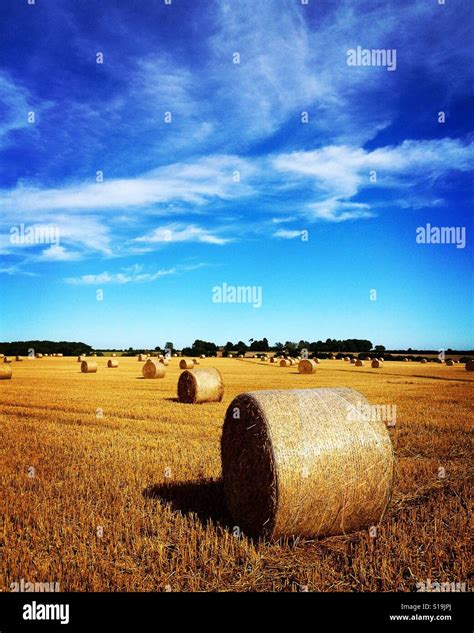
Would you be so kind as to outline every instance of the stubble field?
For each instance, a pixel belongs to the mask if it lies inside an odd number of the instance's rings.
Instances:
[[[322,360],[315,375],[299,375],[295,367],[284,368],[254,359],[204,359],[200,365],[218,367],[226,384],[223,402],[189,406],[176,401],[179,359],[172,360],[163,380],[143,380],[141,365],[135,358],[120,358],[118,369],[107,369],[107,358],[98,358],[99,368],[97,374],[81,374],[76,358],[45,358],[12,363],[13,380],[0,382],[1,415],[0,430],[0,590],[9,591],[12,582],[58,582],[60,591],[378,591],[416,590],[417,581],[469,582],[469,530],[474,376],[463,367],[388,361],[382,369],[351,366],[343,361]],[[392,503],[374,538],[366,530],[344,536],[310,540],[293,539],[276,543],[253,543],[234,529],[234,522],[227,513],[221,484],[220,439],[225,409],[236,395],[248,390],[329,387],[341,386],[357,389],[372,403],[397,406],[397,425],[389,430],[397,457]]]

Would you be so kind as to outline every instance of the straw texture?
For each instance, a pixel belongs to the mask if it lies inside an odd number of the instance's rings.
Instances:
[[[313,360],[308,359],[304,359],[299,362],[298,366],[298,370],[300,374],[311,374],[316,372],[317,367],[317,363]]]
[[[465,365],[465,370],[468,371],[474,371],[474,360],[469,360]]]
[[[118,365],[118,360],[114,359],[110,359],[109,361],[108,359],[107,367],[110,368],[118,368],[119,364]]]
[[[177,389],[178,398],[180,402],[197,404],[207,402],[221,402],[224,392],[224,386],[220,372],[214,368],[199,368],[192,371],[184,371],[180,376]]]
[[[81,372],[84,373],[96,373],[97,371],[98,366],[96,361],[89,360],[85,360],[81,362]]]
[[[272,540],[291,535],[314,536],[341,534],[376,524],[381,520],[390,498],[393,475],[394,458],[391,441],[384,423],[380,421],[368,421],[363,417],[351,419],[349,412],[359,405],[368,405],[365,399],[359,392],[346,388],[324,389],[257,391],[238,395],[228,407],[224,423],[221,445],[223,480],[228,507],[236,523],[248,535]]]
[[[159,361],[155,359],[148,359],[145,363],[142,368],[142,374],[144,378],[149,379],[154,379],[163,378],[165,375],[165,368],[164,364]]]
[[[0,365],[0,380],[4,380],[13,378],[12,377],[12,370],[11,366],[9,364],[5,365]]]

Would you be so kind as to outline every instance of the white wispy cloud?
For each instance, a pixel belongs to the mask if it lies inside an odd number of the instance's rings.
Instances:
[[[284,239],[293,239],[301,237],[302,232],[298,230],[293,230],[281,229],[273,233],[273,237]]]
[[[318,219],[335,222],[373,217],[376,213],[371,203],[355,202],[350,199],[369,188],[373,194],[380,189],[385,192],[389,189],[403,192],[406,207],[410,205],[410,198],[413,197],[413,205],[417,205],[423,192],[425,203],[440,204],[439,196],[429,196],[430,189],[438,178],[453,170],[470,171],[474,157],[474,143],[465,144],[456,139],[445,138],[438,140],[407,140],[396,146],[381,147],[370,151],[359,147],[341,146],[329,146],[317,150],[281,154],[273,158],[273,165],[276,170],[292,176],[297,186],[310,185],[315,200],[307,202],[302,211],[310,219]],[[370,181],[375,172],[375,181]]]
[[[161,227],[157,227],[147,234],[143,236],[137,237],[134,241],[139,242],[143,242],[151,244],[156,243],[196,242],[208,243],[209,244],[223,245],[231,241],[231,238],[220,237],[211,231],[195,225],[188,226],[177,223],[173,223]]]
[[[192,271],[204,267],[204,263],[187,265],[178,265],[171,268],[158,270],[151,272],[144,272],[143,266],[135,265],[125,268],[118,272],[110,273],[106,271],[98,274],[89,274],[76,277],[65,278],[65,282],[74,285],[98,285],[113,284],[148,283],[153,282],[165,277]]]
[[[78,253],[69,251],[64,247],[60,245],[53,245],[48,248],[44,250],[38,258],[38,261],[74,261],[80,258],[80,254]]]

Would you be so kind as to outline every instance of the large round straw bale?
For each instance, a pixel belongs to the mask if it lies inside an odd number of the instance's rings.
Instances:
[[[355,364],[357,367],[364,366],[364,361],[359,359],[355,362]]]
[[[465,370],[468,371],[474,371],[474,360],[470,359],[472,360],[467,361],[465,365]]]
[[[383,366],[383,365],[381,361],[377,359],[373,359],[371,363],[371,367],[374,368],[379,368]]]
[[[169,364],[169,359],[165,357],[166,358],[159,359],[159,363],[163,364],[164,366],[168,366]]]
[[[426,358],[422,358],[420,362],[425,364],[426,362],[427,364],[427,360]]]
[[[351,360],[350,358],[350,364],[354,364],[355,366],[356,361],[353,357]]]
[[[300,374],[308,374],[315,373],[317,368],[317,364],[314,359],[302,359],[298,364],[298,370]]]
[[[279,363],[279,366],[282,367],[287,367],[291,365],[291,364],[290,360],[286,359],[281,359]]]
[[[317,364],[320,364],[320,359],[315,357],[316,358],[311,359]]]
[[[186,403],[221,402],[224,392],[224,386],[220,372],[214,368],[199,368],[192,371],[184,371],[180,376],[177,389],[179,401]]]
[[[11,367],[8,363],[5,367],[5,365],[0,365],[0,380],[12,379],[12,369]]]
[[[4,354],[0,354],[0,358],[4,358]]]
[[[346,533],[376,524],[381,520],[390,499],[393,475],[394,459],[390,437],[384,423],[358,413],[369,404],[359,392],[345,388],[319,388],[321,389],[257,391],[238,395],[228,407],[224,422],[221,446],[223,481],[228,508],[236,523],[250,536],[271,539],[294,535],[319,536]]]
[[[109,359],[107,365],[108,368],[118,368],[119,364],[118,365],[118,360],[114,359]]]
[[[149,379],[154,379],[163,378],[165,375],[165,368],[164,364],[159,361],[155,359],[148,359],[144,364],[142,368],[142,374],[144,378]]]
[[[183,369],[188,370],[193,368],[194,366],[194,364],[192,360],[186,359],[182,359],[179,364],[180,369]]]
[[[206,357],[206,355],[205,354],[201,354],[200,357],[201,359],[205,359]]]
[[[165,365],[158,360],[150,358],[151,359],[147,359],[142,368],[142,374],[144,378],[149,379],[158,379],[164,377],[166,372]]]
[[[15,359],[18,363],[19,362],[23,361],[23,358],[21,357],[22,356],[16,355]]]
[[[36,356],[36,358],[43,358],[43,354],[41,353],[37,353]]]
[[[178,356],[178,354],[177,353],[173,353],[172,356],[173,358],[177,358]]]
[[[112,353],[112,357],[116,357],[116,353]]]
[[[405,357],[404,359],[403,357],[403,362],[409,362],[409,359]]]
[[[448,359],[447,361],[446,359],[446,366],[452,366],[454,365],[454,361],[452,359]]]
[[[87,356],[81,355],[77,357],[77,362],[82,362],[87,359],[86,358],[86,357]]]
[[[81,372],[84,373],[96,373],[98,368],[97,361],[89,360],[85,360],[81,362]]]
[[[139,354],[138,357],[138,361],[141,362],[145,362],[146,360],[146,355],[144,354]]]
[[[245,357],[241,354],[240,354],[236,357],[240,359],[244,358]]]
[[[270,359],[270,363],[274,363],[276,362],[275,357],[271,357]]]
[[[12,363],[12,359],[8,357],[4,357],[4,363]]]
[[[233,358],[233,354],[229,353],[228,356],[228,358]]]

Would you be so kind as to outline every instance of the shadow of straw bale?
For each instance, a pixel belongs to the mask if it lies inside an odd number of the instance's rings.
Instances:
[[[172,510],[184,514],[194,514],[205,527],[210,521],[218,524],[222,527],[231,531],[234,524],[228,512],[225,502],[222,480],[202,480],[186,482],[172,482],[150,486],[143,491],[144,497],[150,499],[158,499],[168,504]]]

